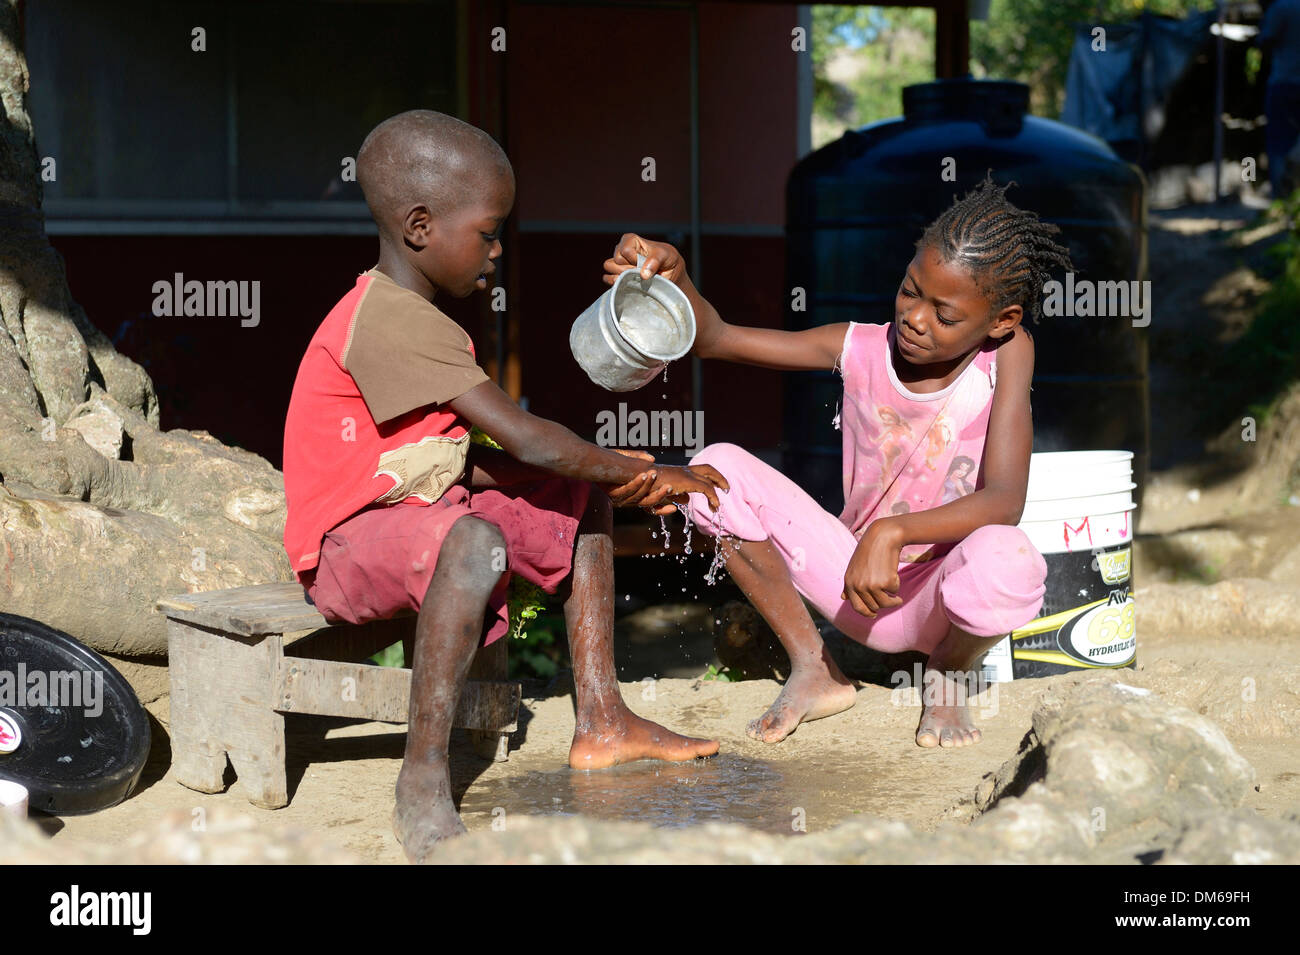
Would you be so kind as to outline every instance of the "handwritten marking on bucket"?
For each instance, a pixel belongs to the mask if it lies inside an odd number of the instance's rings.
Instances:
[[[623,271],[611,287],[575,320],[570,333],[570,347],[575,359],[596,385],[614,392],[632,391],[642,387],[663,371],[668,363],[686,355],[693,344],[696,330],[694,313],[688,298],[674,282],[657,275],[645,282],[638,271],[645,258],[639,255],[637,268]]]

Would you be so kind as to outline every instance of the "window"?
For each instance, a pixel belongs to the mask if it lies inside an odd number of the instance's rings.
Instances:
[[[366,133],[383,118],[409,108],[427,108],[463,116],[456,0],[396,2],[144,2],[140,0],[34,0],[27,6],[27,49],[32,82],[30,101],[39,155],[56,159],[56,180],[45,183],[46,209],[52,232],[177,231],[362,231],[371,229],[358,186],[341,178],[344,157],[353,157]],[[195,27],[204,29],[203,51],[193,49]]]

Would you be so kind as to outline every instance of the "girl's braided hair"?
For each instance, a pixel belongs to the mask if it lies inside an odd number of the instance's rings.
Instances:
[[[1019,209],[1005,199],[1008,186],[997,186],[987,172],[985,180],[963,198],[956,201],[929,226],[916,244],[918,250],[927,245],[935,249],[944,262],[957,262],[967,268],[980,290],[991,301],[993,314],[1012,304],[1019,304],[1036,323],[1041,310],[1040,300],[1042,288],[1055,268],[1072,269],[1068,249],[1051,238],[1061,232],[1056,225],[1040,221],[1035,213]]]

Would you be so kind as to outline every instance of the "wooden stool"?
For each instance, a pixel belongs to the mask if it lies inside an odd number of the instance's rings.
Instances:
[[[172,761],[178,782],[193,790],[209,793],[222,792],[227,756],[255,806],[277,809],[288,804],[283,713],[310,713],[395,723],[407,723],[412,673],[409,668],[379,667],[356,662],[400,641],[411,661],[415,615],[362,625],[330,625],[309,601],[298,583],[277,583],[160,598],[154,607],[168,618]],[[456,710],[453,726],[470,730],[475,749],[483,758],[506,760],[509,734],[515,730],[521,692],[519,683],[506,682],[506,639],[478,651]]]

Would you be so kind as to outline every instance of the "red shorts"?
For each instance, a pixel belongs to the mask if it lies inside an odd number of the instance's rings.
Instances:
[[[473,491],[456,484],[432,505],[402,503],[365,509],[328,531],[323,539],[317,569],[299,575],[309,597],[327,621],[357,623],[390,618],[404,610],[418,611],[433,575],[441,545],[452,525],[463,516],[473,516],[498,527],[506,541],[506,567],[552,594],[571,570],[578,525],[587,505],[591,485],[582,481],[559,478],[539,482]],[[507,633],[507,572],[492,593],[488,606],[495,619],[486,635],[485,646]]]

